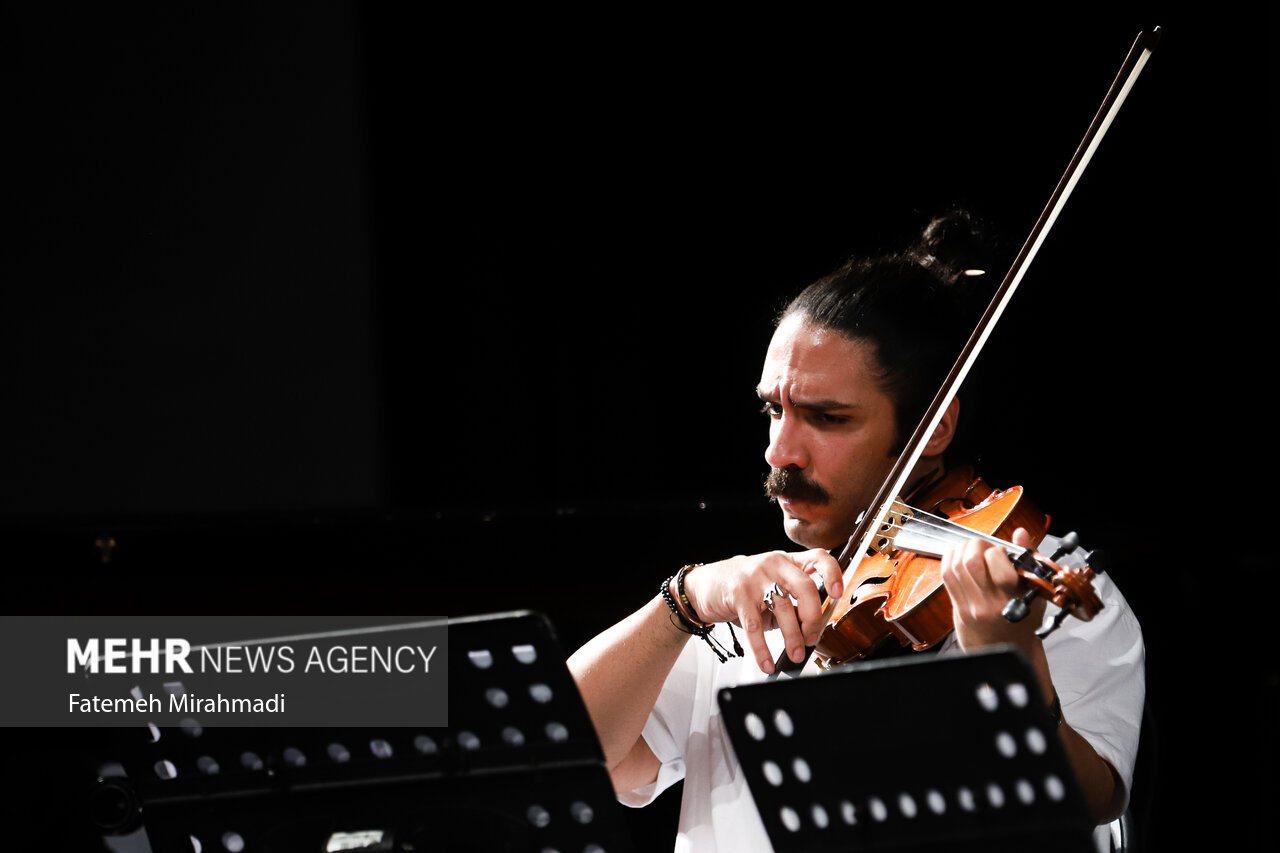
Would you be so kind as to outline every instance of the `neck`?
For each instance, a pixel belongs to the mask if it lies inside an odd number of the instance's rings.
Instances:
[[[913,496],[925,493],[946,474],[946,468],[942,455],[922,457],[913,469],[905,491],[905,498],[909,503]]]

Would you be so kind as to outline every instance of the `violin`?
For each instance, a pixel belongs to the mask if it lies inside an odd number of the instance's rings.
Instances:
[[[951,471],[922,495],[921,503],[930,507],[928,511],[916,509],[901,501],[895,501],[873,544],[874,554],[863,559],[848,579],[847,594],[831,603],[826,627],[814,652],[820,668],[864,658],[890,638],[921,651],[940,642],[953,630],[952,603],[941,581],[941,552],[974,536],[1006,547],[1013,556],[1016,570],[1030,589],[1023,597],[1012,599],[1004,614],[1011,621],[1019,621],[1029,613],[1029,601],[1040,594],[1061,608],[1053,624],[1039,633],[1043,638],[1053,631],[1068,614],[1089,622],[1104,606],[1091,585],[1096,575],[1090,566],[1065,568],[1055,561],[1079,547],[1075,536],[1068,535],[1051,558],[1020,548],[1005,540],[1017,527],[1025,528],[1035,542],[1046,533],[1051,517],[1040,512],[1018,486],[997,492],[966,466]]]
[[[919,503],[964,505],[955,515],[921,513],[900,500],[923,451],[1039,249],[1159,40],[1160,28],[1139,34],[1054,192],[949,373],[866,512],[862,516],[837,559],[844,573],[844,596],[824,603],[824,628],[813,653],[804,664],[793,664],[784,653],[775,664],[775,674],[806,666],[826,667],[863,657],[891,636],[920,650],[936,643],[953,630],[951,603],[943,587],[938,558],[942,550],[979,534],[1005,546],[1028,590],[1005,606],[1005,617],[1013,622],[1025,617],[1033,597],[1043,596],[1062,607],[1050,631],[1069,614],[1088,621],[1103,607],[1092,587],[1093,569],[1063,569],[1051,559],[1028,552],[998,538],[1023,525],[1038,542],[1049,522],[1026,502],[1019,487],[998,493],[974,477],[968,484],[946,479]],[[919,534],[923,526],[932,527],[935,550],[914,551],[902,538]],[[960,487],[960,494],[946,493]]]

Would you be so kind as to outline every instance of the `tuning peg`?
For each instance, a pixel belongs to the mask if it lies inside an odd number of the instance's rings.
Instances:
[[[1028,616],[1030,602],[1037,595],[1037,590],[1033,588],[1023,594],[1010,600],[1002,610],[1002,614],[1006,620],[1012,623],[1019,622]]]
[[[1076,550],[1080,547],[1080,541],[1076,531],[1070,531],[1060,541],[1059,546],[1050,557],[1052,561],[1056,562],[1062,557]]]
[[[1046,638],[1058,628],[1069,614],[1068,610],[1064,608],[1057,613],[1049,626],[1043,628],[1036,632],[1036,636],[1042,640]]]

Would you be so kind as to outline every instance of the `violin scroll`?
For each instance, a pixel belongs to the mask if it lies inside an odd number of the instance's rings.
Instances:
[[[1104,607],[1092,584],[1097,574],[1087,565],[1080,567],[1062,567],[1055,561],[1080,548],[1078,538],[1073,531],[1063,538],[1058,548],[1050,558],[1035,558],[1029,550],[1019,555],[1012,555],[1018,573],[1029,585],[1027,592],[1010,600],[1001,613],[1008,622],[1019,622],[1029,614],[1031,600],[1041,595],[1061,609],[1050,624],[1036,633],[1042,640],[1057,629],[1069,614],[1088,622]]]

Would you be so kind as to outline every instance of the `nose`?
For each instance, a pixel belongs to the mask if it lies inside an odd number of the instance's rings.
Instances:
[[[765,453],[765,460],[772,468],[781,469],[792,466],[802,469],[808,465],[808,454],[800,431],[794,417],[785,412],[770,423],[770,440]]]

